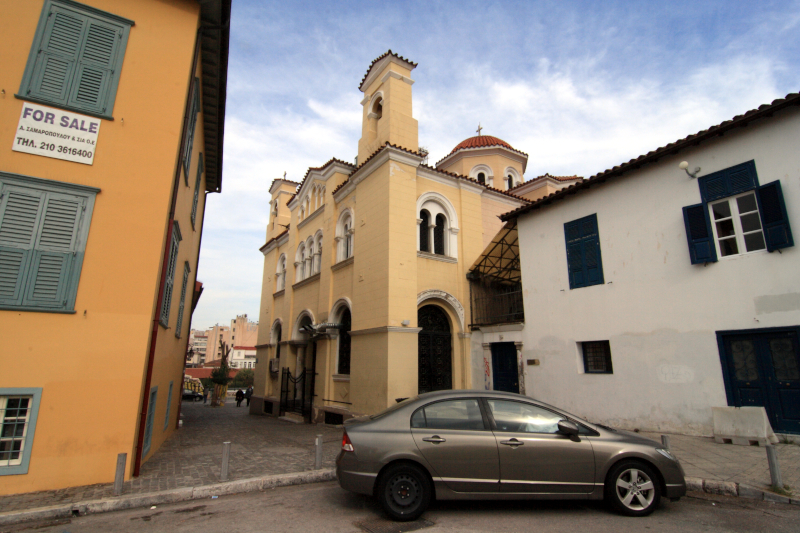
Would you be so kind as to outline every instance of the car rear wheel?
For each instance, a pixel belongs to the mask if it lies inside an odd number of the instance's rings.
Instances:
[[[426,510],[430,503],[432,492],[431,483],[427,475],[420,467],[410,464],[399,464],[388,469],[381,477],[378,488],[378,496],[385,511],[391,518],[397,521],[408,521],[417,519]]]
[[[614,467],[608,476],[605,491],[606,499],[612,507],[621,513],[630,516],[646,516],[653,512],[660,502],[661,490],[659,480],[652,468],[643,462],[635,461],[623,461]]]

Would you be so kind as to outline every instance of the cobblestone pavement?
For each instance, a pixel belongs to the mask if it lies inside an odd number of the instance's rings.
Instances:
[[[712,437],[698,437],[679,435],[669,435],[671,451],[678,457],[685,471],[686,476],[711,480],[735,482],[762,489],[770,488],[771,482],[765,446],[743,446],[731,444],[717,444]],[[800,444],[775,444],[783,483],[791,487],[795,495],[800,494]],[[660,434],[642,432],[643,435],[660,441]]]
[[[140,494],[179,488],[213,484],[219,481],[222,457],[222,442],[232,442],[228,480],[245,479],[260,476],[300,472],[313,469],[315,457],[315,436],[323,434],[323,468],[332,468],[341,445],[342,430],[333,426],[298,424],[266,416],[249,416],[245,403],[238,409],[232,399],[222,408],[212,408],[200,402],[183,401],[182,405],[183,427],[173,434],[142,467],[140,476],[124,484],[123,494]],[[113,484],[100,484],[59,490],[0,497],[0,512],[4,512],[113,497]]]

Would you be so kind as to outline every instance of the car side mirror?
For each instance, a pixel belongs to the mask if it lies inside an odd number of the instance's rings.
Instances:
[[[576,423],[566,419],[562,419],[557,423],[558,429],[558,433],[571,437],[579,435],[579,428]]]

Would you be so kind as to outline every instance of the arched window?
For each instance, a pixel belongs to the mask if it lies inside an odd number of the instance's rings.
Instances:
[[[322,249],[322,240],[323,236],[322,232],[318,232],[315,237],[315,243],[314,247],[315,251],[315,256],[314,260],[315,268],[314,273],[320,273],[321,269]]]
[[[351,342],[350,338],[351,324],[351,314],[349,309],[345,307],[340,317],[339,338],[337,373],[348,375],[350,374],[350,362]]]
[[[295,265],[296,278],[295,281],[296,283],[305,279],[305,266],[306,254],[305,243],[301,243],[297,251],[294,265]]]
[[[434,229],[434,254],[445,255],[445,232],[447,229],[447,222],[445,216],[439,213],[436,217],[436,226]]]
[[[374,102],[371,110],[374,115],[376,119],[380,119],[382,116],[382,99],[383,98],[379,97]]]
[[[505,176],[504,180],[506,183],[507,189],[510,189],[522,183],[522,179],[518,171],[512,167],[507,167],[504,172]]]
[[[286,263],[286,257],[283,253],[278,260],[276,271],[276,292],[280,291],[285,289]]]
[[[486,179],[485,173],[481,172],[479,174],[478,172],[477,178],[478,182],[485,185]]]
[[[459,229],[455,210],[449,200],[441,193],[427,192],[420,196],[417,201],[419,217],[417,221],[419,226],[418,241],[418,251],[458,258],[458,251],[457,236]]]
[[[354,233],[353,224],[353,218],[350,211],[348,209],[340,215],[337,225],[335,240],[337,244],[337,263],[353,256],[353,237]]]
[[[471,169],[469,173],[469,177],[474,179],[481,184],[491,186],[493,182],[493,173],[492,169],[488,165],[482,164],[478,164]]]
[[[421,221],[419,225],[420,226],[419,230],[420,248],[421,251],[430,251],[429,244],[429,226],[430,216],[427,210],[420,211],[420,219]]]
[[[306,278],[310,277],[316,273],[315,268],[315,249],[313,237],[309,237],[306,243],[306,247],[307,255],[305,259],[305,268]]]

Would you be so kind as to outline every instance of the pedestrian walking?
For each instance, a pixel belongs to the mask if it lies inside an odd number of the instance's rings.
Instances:
[[[236,406],[239,407],[241,406],[241,402],[242,402],[244,398],[244,394],[242,390],[238,389],[235,395],[236,402]]]
[[[245,393],[245,398],[247,402],[246,404],[249,408],[251,397],[253,393],[253,389],[252,385],[247,388],[247,389]]]
[[[209,389],[208,387],[204,387],[203,392],[203,403],[206,404],[207,402],[208,395],[209,391]]]

